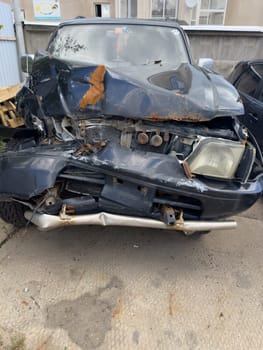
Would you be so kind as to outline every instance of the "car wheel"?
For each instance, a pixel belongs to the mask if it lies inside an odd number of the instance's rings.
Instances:
[[[26,208],[25,206],[19,203],[15,202],[0,202],[0,217],[6,222],[14,225],[15,226],[20,228],[25,226],[27,222],[26,218],[24,217],[24,213]]]
[[[6,222],[12,224],[17,227],[20,228],[25,226],[27,222],[26,218],[24,217],[24,213],[27,207],[20,203],[16,202],[0,202],[0,218]],[[13,151],[17,150],[22,140],[13,138],[14,139],[10,139],[6,146],[6,151]]]

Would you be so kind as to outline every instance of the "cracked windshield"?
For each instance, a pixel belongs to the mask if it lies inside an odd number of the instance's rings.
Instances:
[[[189,61],[188,57],[182,37],[179,31],[175,28],[171,28],[152,26],[128,25],[103,25],[99,26],[95,25],[83,25],[79,26],[66,26],[60,29],[49,48],[49,52],[56,57],[67,60],[71,60],[89,63],[97,63],[104,64],[110,67],[136,65],[163,64],[169,64],[176,66]],[[151,43],[151,45],[145,45],[145,43]]]

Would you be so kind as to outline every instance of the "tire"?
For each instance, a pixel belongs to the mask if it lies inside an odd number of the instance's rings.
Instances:
[[[27,221],[24,216],[24,211],[25,213],[26,208],[25,206],[19,203],[15,202],[0,202],[0,218],[6,222],[15,226],[16,227],[20,228],[25,226],[27,222]],[[18,149],[21,141],[18,139],[13,138],[11,139],[10,139],[6,146],[6,151],[12,150],[13,151]]]
[[[24,217],[24,213],[26,208],[25,206],[19,203],[15,202],[0,202],[0,217],[6,222],[12,224],[16,227],[20,228],[25,226],[27,222],[26,218]]]

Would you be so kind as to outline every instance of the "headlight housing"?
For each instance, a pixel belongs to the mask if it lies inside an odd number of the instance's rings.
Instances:
[[[227,140],[211,138],[200,138],[199,142],[191,154],[186,160],[192,173],[202,175],[225,179],[233,179],[245,151],[245,145],[238,142]]]

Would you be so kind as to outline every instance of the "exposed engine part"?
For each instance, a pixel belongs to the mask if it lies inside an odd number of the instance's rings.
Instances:
[[[235,121],[234,120],[232,129],[230,128],[229,119],[227,124],[222,123],[217,127],[217,120],[211,121],[214,125],[211,129],[201,124],[192,125],[188,123],[184,124],[175,122],[168,122],[164,124],[130,120],[124,120],[120,118],[77,120],[67,117],[60,119],[51,118],[56,134],[56,138],[47,143],[55,143],[56,139],[65,142],[73,142],[78,140],[82,143],[75,155],[83,155],[99,151],[108,143],[114,142],[128,148],[145,152],[150,152],[166,154],[177,157],[182,163],[192,153],[195,143],[202,137],[212,137],[217,136],[221,138],[225,137],[237,141],[245,142],[246,134],[237,133]],[[240,137],[244,137],[241,141]]]
[[[56,137],[66,142],[69,141],[75,140],[76,137],[74,135],[71,131],[73,131],[74,133],[72,126],[72,121],[68,118],[65,117],[61,120],[63,121],[60,121],[54,118],[52,118],[53,123],[56,133]]]
[[[32,123],[34,127],[36,127],[37,130],[42,134],[44,134],[44,130],[45,130],[43,121],[42,121],[36,116],[32,116]]]
[[[216,120],[213,121],[213,125],[204,124],[179,123],[174,121],[164,123],[155,123],[144,121],[124,120],[121,118],[95,119],[81,120],[74,120],[68,117],[64,117],[63,119],[55,119],[56,128],[58,128],[61,137],[64,131],[66,133],[65,137],[73,136],[75,138],[83,140],[90,143],[94,142],[98,142],[112,137],[112,133],[116,132],[127,133],[146,134],[138,136],[146,139],[145,135],[150,136],[157,134],[161,136],[165,142],[169,142],[170,135],[175,135],[186,138],[193,137],[196,135],[215,137],[220,137],[234,140],[238,139],[237,135],[241,138],[246,139],[246,133],[236,133],[234,121],[232,127],[228,120],[227,124],[221,123],[217,124]],[[62,123],[60,127],[56,124]],[[138,143],[142,143],[138,141],[138,137],[137,139]]]
[[[169,206],[163,206],[162,209],[163,221],[168,225],[174,225],[176,222],[175,212],[173,208]]]
[[[84,121],[81,121],[81,128],[84,142],[87,143],[92,144],[96,144],[102,142],[107,142],[114,139],[119,139],[121,134],[121,131],[109,125],[98,124],[86,126]]]
[[[130,132],[123,131],[121,134],[121,138],[120,142],[121,146],[127,147],[130,148],[133,136],[133,134],[134,133]]]
[[[81,144],[79,148],[75,151],[74,155],[77,156],[83,155],[91,153],[96,152],[106,146],[107,143],[105,141],[101,141],[101,142],[93,144],[88,144],[90,143],[85,144]]]
[[[56,187],[50,188],[45,195],[42,200],[38,201],[38,205],[36,206],[41,206],[41,203],[47,207],[55,205],[60,199],[59,195],[58,194],[59,190],[57,185]]]
[[[138,133],[137,138],[138,143],[142,145],[144,145],[148,143],[149,142],[149,138],[147,134],[143,132],[139,132],[141,133]]]
[[[162,145],[163,141],[162,137],[160,135],[156,134],[157,135],[154,135],[151,137],[150,144],[155,147],[160,147]]]
[[[49,196],[45,201],[45,205],[47,206],[51,206],[55,204],[56,203],[56,199],[55,196]]]

